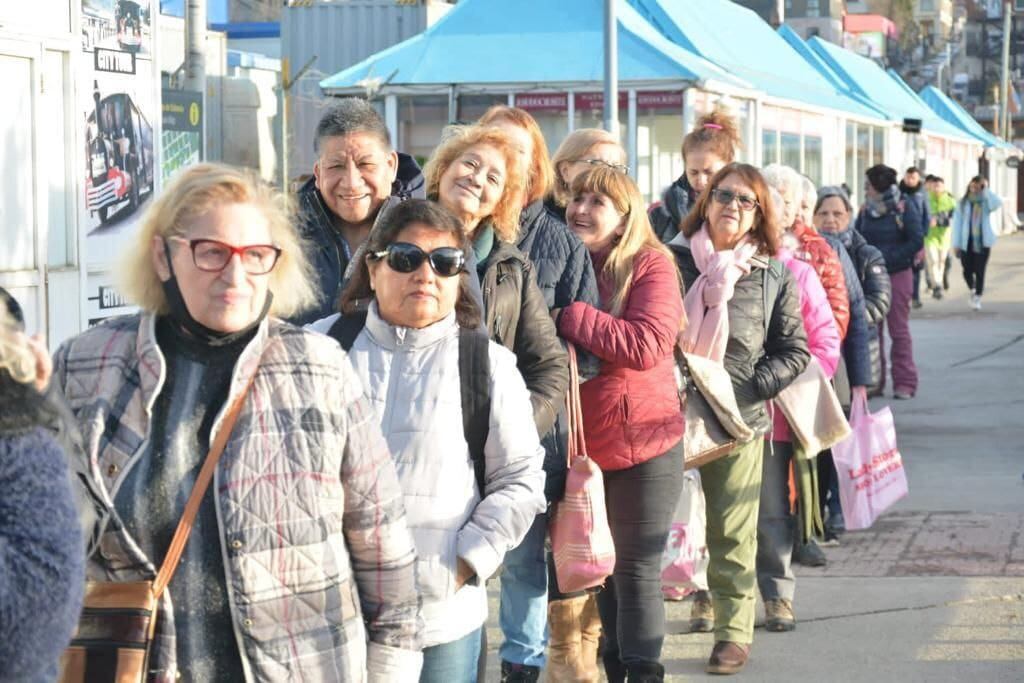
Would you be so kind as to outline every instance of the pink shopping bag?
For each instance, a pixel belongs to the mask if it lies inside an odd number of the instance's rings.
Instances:
[[[602,470],[586,455],[579,390],[579,376],[575,350],[569,343],[570,385],[567,394],[567,407],[569,427],[569,465],[564,496],[557,504],[549,528],[558,587],[563,594],[602,585],[614,569],[616,554],[607,518]]]
[[[868,411],[866,396],[862,393],[853,397],[850,420],[852,434],[832,448],[838,478],[840,498],[846,529],[853,530],[869,528],[879,515],[908,493],[908,484],[900,453],[897,447],[894,421],[890,408],[886,407],[873,414]]]
[[[699,470],[686,470],[684,474],[683,488],[677,506],[662,559],[662,589],[664,594],[673,598],[680,598],[691,592],[707,589],[707,568],[709,561],[709,554],[706,542],[706,523],[705,502],[701,486]]]

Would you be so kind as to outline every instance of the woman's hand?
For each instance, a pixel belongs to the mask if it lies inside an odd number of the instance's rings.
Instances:
[[[476,572],[466,561],[459,557],[457,560],[456,587],[456,592],[460,589],[471,579],[475,576]]]

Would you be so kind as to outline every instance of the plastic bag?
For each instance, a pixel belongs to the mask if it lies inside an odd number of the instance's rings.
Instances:
[[[866,398],[863,393],[853,399],[850,419],[851,435],[831,448],[838,478],[840,498],[846,529],[853,530],[869,528],[881,514],[908,493],[908,484],[900,453],[897,447],[895,426],[890,408],[886,407],[873,414],[869,412]]]
[[[680,598],[691,592],[707,589],[707,571],[709,555],[706,543],[706,523],[705,502],[698,470],[686,470],[684,474],[683,486],[662,558],[662,590],[668,597]]]

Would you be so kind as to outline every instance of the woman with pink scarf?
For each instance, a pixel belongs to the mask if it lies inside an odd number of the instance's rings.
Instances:
[[[700,468],[706,502],[707,542],[711,559],[707,574],[715,612],[715,645],[707,666],[708,673],[735,674],[745,666],[752,641],[755,609],[757,526],[764,437],[772,426],[765,405],[804,370],[810,358],[800,310],[797,288],[788,270],[770,256],[778,251],[780,234],[769,190],[757,168],[734,162],[717,172],[684,221],[680,235],[670,243],[686,285],[685,307],[688,324],[680,340],[685,351],[723,362],[732,379],[735,395],[744,420],[756,433],[755,439],[739,445],[732,453]]]

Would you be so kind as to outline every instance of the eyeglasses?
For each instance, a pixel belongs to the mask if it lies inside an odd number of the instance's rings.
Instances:
[[[717,202],[723,205],[729,205],[736,199],[740,208],[745,211],[751,211],[758,207],[759,203],[756,198],[748,195],[740,194],[730,190],[718,189],[711,190],[711,195]]]
[[[442,247],[426,252],[418,246],[410,243],[397,242],[389,245],[382,251],[373,252],[369,255],[375,259],[385,259],[389,267],[397,272],[406,274],[414,272],[420,268],[424,261],[428,261],[432,269],[439,277],[451,277],[459,274],[463,270],[465,263],[465,255],[462,250],[454,247]]]
[[[246,273],[253,275],[264,275],[273,270],[283,250],[273,245],[254,245],[234,246],[217,240],[207,239],[190,239],[174,236],[170,239],[188,244],[191,251],[194,265],[200,270],[206,272],[220,272],[224,270],[233,257],[237,254]]]
[[[607,167],[624,174],[628,174],[630,168],[626,165],[609,162],[602,159],[594,158],[590,158],[588,159],[580,159],[578,163],[584,163],[593,167],[598,166],[602,166]]]

